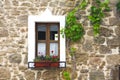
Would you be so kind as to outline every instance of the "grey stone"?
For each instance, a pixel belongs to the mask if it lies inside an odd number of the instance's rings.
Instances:
[[[26,67],[22,65],[20,65],[19,68],[20,71],[23,71],[27,70],[27,67]]]
[[[120,36],[120,26],[118,26],[115,28],[115,32],[117,36]]]
[[[19,2],[17,1],[12,1],[12,3],[14,6],[18,6],[19,4]]]
[[[112,25],[117,25],[115,24],[119,23],[118,19],[115,17],[113,17],[109,19],[109,24]]]
[[[9,57],[9,61],[12,63],[20,63],[22,58],[21,59],[21,55],[19,54],[11,54]]]
[[[85,74],[80,74],[78,78],[78,80],[89,80],[87,79],[88,75],[84,73]]]
[[[108,54],[112,53],[111,49],[107,46],[103,45],[102,44],[99,48],[100,55],[101,54]]]
[[[39,72],[41,71],[37,72],[37,80],[40,80],[41,76],[41,72]]]
[[[17,16],[20,15],[20,11],[17,10],[17,9],[13,9],[9,12],[11,12],[11,15]]]
[[[22,39],[18,41],[18,44],[25,44],[25,39]]]
[[[58,1],[54,1],[56,2],[51,2],[49,5],[52,7],[57,7],[58,3]]]
[[[5,68],[0,68],[0,80],[10,80],[11,75],[9,69]]]
[[[102,63],[102,59],[99,57],[90,57],[89,60],[89,64],[96,67],[100,65]]]
[[[93,29],[89,29],[87,33],[87,35],[92,36],[94,36]]]
[[[74,5],[74,1],[66,1],[66,3],[63,3],[68,7],[73,7]]]
[[[18,19],[20,23],[27,23],[28,21],[28,16],[27,15],[23,15],[21,16],[20,16],[16,19]]]
[[[14,48],[8,48],[7,51],[7,53],[17,53],[17,50]]]
[[[120,55],[115,55],[117,54],[113,55],[108,55],[106,58],[107,64],[117,65],[120,64]]]
[[[24,2],[26,3],[22,3],[21,6],[32,7],[32,4],[28,2]]]
[[[118,66],[116,67],[111,70],[111,80],[119,80],[119,67]]]
[[[59,75],[59,71],[53,70],[47,70],[49,71],[45,71],[42,76],[42,79],[45,80],[57,80],[57,78]],[[46,78],[46,76],[47,76],[47,77]]]
[[[120,37],[115,37],[111,39],[108,39],[107,41],[107,45],[111,46],[114,45],[112,46],[116,45],[119,46],[120,44]]]
[[[112,36],[113,30],[108,29],[103,27],[101,27],[100,30],[100,36],[108,37]]]
[[[103,44],[105,42],[105,38],[101,36],[97,37],[95,37],[94,40],[95,43],[99,44]]]
[[[90,75],[90,80],[105,80],[104,75],[105,74],[101,71],[93,71],[89,73]]]
[[[31,71],[25,71],[24,75],[25,73],[25,79],[28,80],[35,80],[35,73]]]
[[[7,29],[0,29],[0,37],[8,37],[9,36],[8,31]]]
[[[105,17],[110,17],[111,15],[109,12],[105,12]]]
[[[60,2],[59,5],[61,7],[66,7],[65,3],[64,2]]]
[[[4,22],[0,20],[0,27],[4,27]]]
[[[84,73],[88,73],[90,71],[87,69],[83,69],[79,72]]]
[[[27,58],[28,60],[28,56],[27,53],[24,59],[24,64],[27,64],[28,63]]]
[[[92,41],[88,40],[86,40],[82,47],[82,49],[86,52],[92,52],[94,49],[92,43]]]
[[[77,53],[75,55],[76,63],[79,64],[87,64],[88,56],[88,54],[84,53],[83,54]]]

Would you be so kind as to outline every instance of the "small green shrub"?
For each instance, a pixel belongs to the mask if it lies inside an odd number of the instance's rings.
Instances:
[[[70,77],[70,73],[66,71],[65,72],[64,70],[63,75],[65,79],[66,80],[71,80]]]

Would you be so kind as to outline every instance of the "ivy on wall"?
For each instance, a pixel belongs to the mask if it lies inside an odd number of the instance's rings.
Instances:
[[[67,39],[67,48],[68,54],[69,52],[73,61],[72,63],[74,63],[72,70],[72,74],[71,72],[72,76],[70,78],[70,73],[68,72],[64,72],[64,74],[65,80],[73,80],[75,68],[76,67],[75,64],[75,59],[74,54],[76,50],[76,48],[72,47],[69,46],[69,43],[70,41],[75,42],[79,40],[83,37],[84,33],[84,29],[82,24],[77,21],[76,12],[80,9],[85,9],[85,7],[86,7],[88,2],[86,1],[88,0],[82,0],[82,2],[80,4],[67,14],[66,19],[66,27],[61,30],[61,34],[62,34],[64,38],[64,33]]]
[[[67,50],[69,54],[70,52],[71,57],[73,61],[72,62],[74,63],[72,73],[72,80],[73,80],[73,76],[75,69],[75,58],[74,53],[76,52],[76,48],[72,47],[69,46],[69,42],[68,41],[70,41],[75,42],[79,40],[84,36],[84,31],[85,33],[82,23],[80,23],[77,21],[76,14],[77,11],[82,9],[83,10],[85,9],[88,4],[88,0],[82,0],[82,2],[80,4],[67,14],[66,19],[66,27],[61,30],[61,34],[62,34],[64,38],[64,33],[67,39]],[[88,18],[93,26],[94,35],[96,38],[99,34],[100,27],[102,20],[105,16],[104,12],[109,11],[110,11],[110,9],[108,5],[109,5],[109,0],[99,1],[101,0],[94,0],[95,3],[96,4],[91,6],[90,15],[89,14]],[[70,73],[68,73],[63,76],[65,76],[69,78],[68,75]]]
[[[76,12],[80,9],[85,9],[85,8],[87,5],[87,1],[86,0],[82,0],[81,4],[79,5],[70,12],[67,14],[66,19],[66,27],[65,28],[61,30],[61,34],[65,35],[63,34],[65,34],[67,39],[69,39],[69,40],[74,42],[79,40],[83,37],[84,33],[84,29],[81,23],[78,22],[76,16],[75,17]]]
[[[119,13],[120,11],[120,1],[116,4],[117,10]]]
[[[99,33],[100,27],[100,23],[101,25],[102,20],[105,16],[104,12],[106,11],[110,11],[110,9],[108,5],[109,4],[109,0],[104,0],[106,1],[102,2],[99,0],[95,0],[95,5],[92,5],[91,7],[91,11],[89,16],[88,17],[88,18],[93,26],[94,35],[95,37],[99,35],[100,31]]]

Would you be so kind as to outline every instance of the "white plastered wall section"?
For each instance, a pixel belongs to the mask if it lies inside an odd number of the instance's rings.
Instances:
[[[51,11],[48,9],[46,9],[44,13],[43,11],[43,14],[39,15],[29,15],[28,18],[28,62],[35,62],[33,61],[35,57],[35,22],[59,22],[60,24],[60,29],[64,28],[65,26],[65,16],[58,16],[52,15]],[[65,42],[65,38],[63,38],[60,34],[60,61],[66,62],[64,61],[66,61],[66,54],[65,45],[66,47]],[[60,67],[64,67],[65,65],[66,64],[62,63],[61,62]],[[31,67],[34,67],[33,64],[28,65]]]

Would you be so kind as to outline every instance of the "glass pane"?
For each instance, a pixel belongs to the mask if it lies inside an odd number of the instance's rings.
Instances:
[[[38,33],[38,40],[46,40],[46,25],[38,25],[37,29]]]
[[[51,25],[50,28],[50,40],[58,40],[58,25]]]
[[[58,43],[50,43],[50,56],[54,56],[52,55],[57,56],[58,56]]]
[[[41,55],[45,56],[46,54],[46,43],[38,43],[38,56],[43,56]]]

